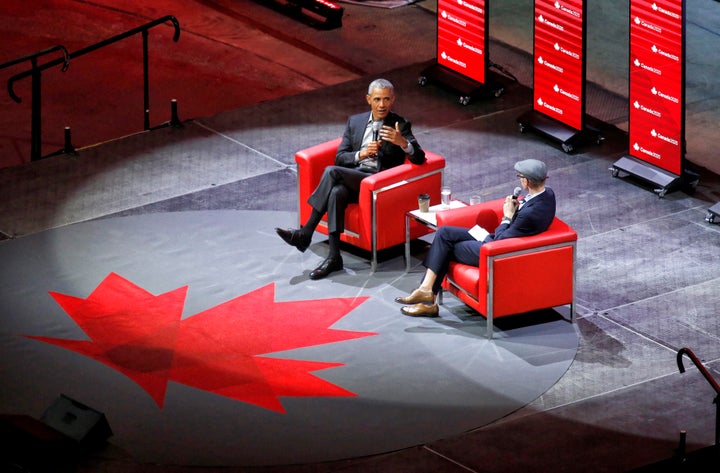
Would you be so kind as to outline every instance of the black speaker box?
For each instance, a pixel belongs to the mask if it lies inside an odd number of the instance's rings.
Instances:
[[[23,415],[11,415],[1,414],[0,419],[0,471],[44,472],[57,471],[58,466],[68,464],[76,458],[80,450],[78,443],[40,421],[31,417]]]
[[[46,410],[41,419],[45,424],[79,443],[83,447],[96,447],[101,445],[111,436],[112,432],[104,414],[66,396],[62,393],[51,406]]]

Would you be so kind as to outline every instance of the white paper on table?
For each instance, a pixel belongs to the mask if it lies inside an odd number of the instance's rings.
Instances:
[[[450,202],[449,206],[438,204],[430,207],[428,212],[422,212],[418,209],[411,211],[410,213],[424,221],[434,226],[437,226],[437,220],[436,213],[446,210],[464,207],[468,205],[462,201],[454,200]]]

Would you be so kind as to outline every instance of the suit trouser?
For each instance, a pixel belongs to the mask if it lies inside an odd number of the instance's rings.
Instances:
[[[320,214],[328,213],[328,233],[339,233],[344,232],[344,216],[348,204],[358,202],[361,180],[371,174],[355,168],[350,168],[339,166],[327,166],[324,171],[320,182],[309,198],[308,203]]]
[[[434,235],[434,239],[423,263],[425,267],[433,271],[437,276],[433,288],[433,293],[437,294],[441,287],[442,282],[446,275],[450,261],[455,261],[464,264],[475,266],[479,265],[480,248],[483,243],[476,240],[469,233],[467,228],[452,226],[441,226]]]

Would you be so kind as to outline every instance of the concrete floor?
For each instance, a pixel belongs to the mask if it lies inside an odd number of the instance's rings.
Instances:
[[[385,455],[324,464],[257,468],[204,469],[138,464],[107,451],[86,460],[76,471],[180,472],[184,471],[313,472],[411,472],[624,471],[671,457],[681,430],[687,430],[689,451],[714,443],[714,392],[696,369],[679,374],[674,355],[684,346],[694,350],[716,378],[720,364],[719,325],[720,228],[705,222],[706,209],[720,200],[715,128],[718,96],[717,64],[713,59],[718,44],[720,4],[709,0],[688,3],[688,157],[702,177],[694,195],[676,191],[661,199],[638,183],[609,177],[608,168],[626,149],[626,40],[617,41],[627,23],[627,2],[607,1],[590,4],[588,79],[594,83],[589,92],[587,113],[599,121],[607,142],[568,155],[533,135],[518,135],[514,119],[529,107],[531,72],[527,26],[533,2],[521,0],[492,4],[490,56],[519,79],[499,99],[459,106],[453,93],[436,86],[417,88],[416,75],[434,59],[434,1],[390,10],[348,5],[341,30],[316,31],[253,2],[202,2],[204,6],[232,8],[255,33],[230,46],[254,53],[245,57],[250,96],[263,96],[273,84],[307,66],[306,59],[295,60],[294,47],[339,68],[310,68],[295,90],[243,105],[228,104],[226,111],[182,116],[197,118],[182,129],[166,128],[82,150],[77,157],[67,156],[0,170],[0,232],[15,238],[47,229],[108,215],[214,208],[295,210],[293,151],[339,135],[347,115],[364,109],[363,90],[369,79],[381,74],[396,82],[400,96],[396,109],[412,120],[421,143],[449,159],[446,178],[460,199],[479,193],[485,198],[501,197],[514,185],[514,175],[504,173],[508,162],[531,156],[547,161],[558,200],[558,214],[578,231],[578,287],[580,348],[573,364],[561,381],[535,401],[506,418],[460,436]],[[266,60],[284,51],[277,63]],[[217,95],[226,84],[219,84],[212,95]],[[260,196],[252,190],[269,189]]]

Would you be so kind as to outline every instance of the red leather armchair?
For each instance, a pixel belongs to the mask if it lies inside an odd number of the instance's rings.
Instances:
[[[575,317],[575,266],[577,233],[557,216],[545,232],[532,236],[505,239],[482,244],[478,266],[470,266],[452,261],[442,287],[486,317],[488,322],[487,337],[493,338],[493,322],[495,318],[569,304],[571,323]],[[480,204],[437,213],[438,226],[452,225],[470,228],[477,224],[492,232],[497,226],[502,216],[503,198]],[[535,274],[535,278],[524,278],[529,274]]]
[[[426,151],[426,162],[421,165],[412,164],[408,160],[403,164],[369,176],[362,180],[358,204],[349,204],[345,217],[345,230],[341,237],[342,241],[371,252],[371,270],[375,272],[377,265],[377,251],[405,243],[405,213],[418,207],[418,194],[425,193],[430,194],[432,203],[439,203],[445,162],[444,158],[434,153]],[[334,164],[341,137],[297,152],[295,156],[298,171],[299,217],[301,223],[306,221],[312,211],[307,200],[318,184],[326,167]],[[412,239],[418,238],[431,230],[414,222],[410,229]],[[324,218],[317,228],[318,232],[327,234],[327,225]]]

